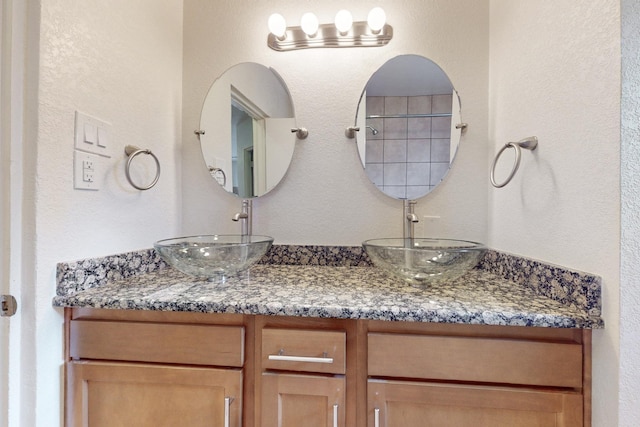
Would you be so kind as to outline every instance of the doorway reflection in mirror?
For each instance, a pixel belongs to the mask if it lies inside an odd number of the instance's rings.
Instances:
[[[290,130],[296,126],[293,104],[286,85],[273,69],[254,63],[241,63],[230,68],[214,82],[205,98],[201,115],[199,135],[204,160],[212,177],[228,192],[244,199],[262,196],[274,188],[283,179],[292,158],[296,137]]]

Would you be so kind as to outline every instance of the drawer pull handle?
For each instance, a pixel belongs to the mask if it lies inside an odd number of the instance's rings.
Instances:
[[[315,363],[321,363],[332,364],[334,360],[333,358],[327,356],[326,352],[323,353],[323,357],[297,356],[290,356],[284,355],[284,349],[280,349],[279,353],[276,355],[269,355],[267,360],[282,361],[296,362]]]
[[[334,404],[333,407],[333,427],[338,427],[338,404]]]
[[[379,408],[375,408],[374,411],[374,427],[380,427],[380,410]]]
[[[233,398],[229,397],[225,397],[224,418],[224,427],[230,427],[230,405],[233,400]]]
[[[279,355],[269,355],[268,358],[269,360],[280,361],[300,362],[313,363],[324,363],[329,364],[333,363],[334,359],[329,357],[318,357],[296,356],[291,356],[283,355],[277,354]]]

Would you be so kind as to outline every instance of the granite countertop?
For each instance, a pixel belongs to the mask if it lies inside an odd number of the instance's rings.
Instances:
[[[58,294],[52,304],[58,307],[86,307],[104,309],[179,311],[211,313],[230,313],[354,319],[574,328],[602,328],[599,277],[489,250],[480,265],[459,279],[448,284],[424,289],[415,288],[372,267],[359,248],[340,248],[283,246],[273,248],[268,256],[242,276],[218,284],[192,278],[166,266],[153,250],[135,252],[97,259],[58,264]]]

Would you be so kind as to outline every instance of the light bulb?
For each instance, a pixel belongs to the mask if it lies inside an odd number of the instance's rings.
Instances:
[[[301,27],[304,32],[309,36],[314,36],[317,32],[319,25],[317,17],[313,13],[309,12],[302,15],[301,20]]]
[[[269,31],[275,35],[279,39],[284,39],[286,32],[286,22],[284,17],[278,13],[274,13],[269,17],[268,21],[268,25]]]
[[[369,12],[367,21],[370,28],[374,34],[379,33],[384,26],[386,22],[386,15],[383,9],[379,7],[375,7]]]
[[[352,25],[353,19],[351,13],[347,10],[342,9],[338,12],[335,17],[335,25],[339,32],[344,35],[348,32]]]

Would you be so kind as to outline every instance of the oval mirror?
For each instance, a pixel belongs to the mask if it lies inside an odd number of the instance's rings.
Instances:
[[[245,199],[264,195],[275,187],[285,175],[293,155],[296,137],[290,129],[295,128],[294,108],[288,89],[278,74],[273,70],[257,63],[240,63],[230,68],[214,82],[206,96],[201,114],[199,134],[203,156],[211,176],[227,191]]]
[[[403,55],[394,58],[382,65],[369,79],[361,96],[356,117],[356,126],[360,128],[356,136],[360,159],[368,177],[379,189],[389,196],[399,199],[417,199],[427,194],[441,182],[450,168],[455,156],[460,139],[461,131],[456,125],[460,123],[460,103],[458,95],[448,77],[440,67],[429,59],[415,55]]]

